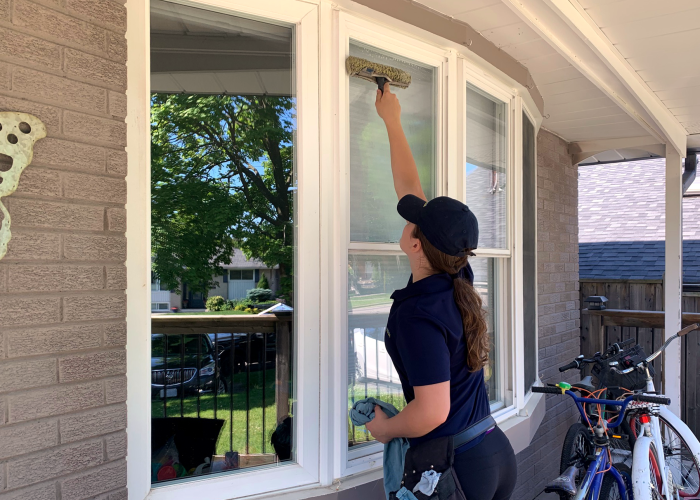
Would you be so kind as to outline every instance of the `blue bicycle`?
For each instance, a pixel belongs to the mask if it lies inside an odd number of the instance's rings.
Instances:
[[[558,493],[563,500],[633,500],[630,470],[623,465],[614,465],[611,460],[608,430],[616,428],[622,424],[628,404],[636,401],[667,405],[671,403],[667,397],[643,395],[632,395],[621,401],[580,397],[570,390],[571,386],[566,383],[561,383],[554,387],[532,387],[533,392],[562,395],[567,394],[573,399],[581,415],[582,421],[588,423],[591,430],[588,435],[582,435],[582,441],[577,451],[578,456],[572,457],[571,465],[557,478],[544,489],[548,493]],[[587,412],[583,405],[596,405],[600,413],[615,407],[619,407],[618,417],[612,422],[607,422],[601,414],[597,423],[593,426],[590,419],[595,412]]]

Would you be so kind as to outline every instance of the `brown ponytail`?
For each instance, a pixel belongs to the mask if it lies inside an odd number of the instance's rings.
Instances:
[[[467,363],[471,371],[481,370],[488,362],[489,344],[488,327],[486,319],[486,313],[483,308],[481,296],[467,280],[458,277],[454,282],[454,298],[462,317],[464,333],[467,346]],[[446,254],[435,248],[425,237],[419,227],[415,226],[412,236],[420,240],[424,254],[431,268],[438,273],[456,274],[467,265],[468,257],[454,257]]]

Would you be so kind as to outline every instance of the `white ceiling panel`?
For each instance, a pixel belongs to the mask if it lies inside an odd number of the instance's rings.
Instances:
[[[578,101],[585,101],[589,99],[594,99],[603,97],[607,97],[598,89],[594,88],[571,92],[564,94],[560,94],[550,97],[545,103],[545,107],[548,103],[551,105],[555,105]]]
[[[185,91],[170,74],[154,73],[151,76],[151,92],[174,93],[179,93]]]
[[[604,28],[618,24],[628,23],[639,20],[659,17],[673,13],[686,11],[697,7],[697,0],[672,0],[668,1],[658,0],[625,0],[618,2],[604,2],[586,9],[586,11],[599,27]]]
[[[575,120],[600,117],[601,118],[615,116],[629,116],[617,106],[612,106],[597,108],[583,107],[585,108],[579,110],[566,112],[567,111],[562,111],[563,106],[559,106],[556,108],[558,112],[555,118],[550,118],[549,122],[557,122],[567,120]]]
[[[513,45],[502,47],[502,49],[517,60],[528,60],[537,57],[542,57],[558,55],[555,49],[550,46],[547,42],[541,39],[538,39],[517,45]]]
[[[228,72],[224,73],[219,73],[218,76],[219,81],[224,85],[228,93],[235,94],[260,94],[264,92],[264,90],[261,86],[256,72]]]
[[[222,93],[226,90],[213,73],[206,73],[194,72],[192,73],[177,73],[171,74],[178,84],[182,87],[185,92],[192,93]]]
[[[522,60],[520,62],[528,68],[534,77],[536,74],[553,71],[559,69],[571,67],[571,64],[563,57],[559,53],[554,53]]]
[[[291,75],[289,71],[265,71],[259,73],[263,84],[265,88],[265,92],[274,95],[291,95],[291,87],[292,83],[291,79]]]
[[[610,99],[599,92],[597,98],[585,99],[577,99],[553,105],[558,113],[562,114],[583,111],[598,113],[607,113],[607,110],[620,110],[619,106],[615,105]]]
[[[697,81],[698,85],[693,87],[678,88],[665,90],[660,90],[656,92],[658,96],[662,101],[666,101],[675,99],[690,98],[697,98],[700,105],[700,81]]]
[[[626,123],[632,120],[625,114],[616,114],[618,115],[602,116],[594,116],[589,118],[585,118],[569,120],[564,119],[555,121],[547,120],[547,126],[554,127],[558,130],[565,130],[576,129],[584,127],[591,127],[599,125],[604,125]]]
[[[649,81],[646,82],[653,91],[658,91],[697,86],[700,82],[700,78],[697,76],[680,76],[666,75],[665,77],[661,77],[657,80]]]
[[[449,0],[430,0],[426,2],[421,0],[420,3],[429,7],[441,13],[452,17],[469,11],[479,9],[487,6],[501,3],[501,0],[465,0],[461,1]]]
[[[609,28],[603,28],[602,30],[613,44],[628,43],[638,40],[671,34],[673,33],[692,30],[697,28],[700,15],[700,8],[689,11],[676,13],[615,25]]]
[[[487,30],[518,23],[522,20],[503,3],[497,3],[489,6],[459,14],[454,16],[457,19],[466,22],[475,30],[483,32]]]
[[[490,41],[500,48],[522,44],[527,42],[538,41],[543,42],[536,32],[523,22],[521,22],[487,30],[483,35],[487,37]]]
[[[580,77],[576,79],[559,82],[543,85],[538,85],[538,87],[544,96],[545,95],[549,97],[560,94],[586,90],[591,89],[597,89],[594,84],[584,77]]]
[[[699,45],[700,28],[695,30],[672,33],[665,35],[641,39],[626,43],[620,43],[615,46],[623,56],[628,59],[633,58],[641,58],[658,57],[659,55],[675,57],[679,54],[688,54],[697,53]],[[611,28],[609,31],[613,32],[615,28]]]

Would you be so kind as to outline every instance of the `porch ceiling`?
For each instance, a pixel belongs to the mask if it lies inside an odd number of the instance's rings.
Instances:
[[[544,99],[545,115],[543,126],[571,142],[650,136],[657,143],[672,144],[678,149],[685,149],[685,135],[699,134],[690,138],[688,146],[700,145],[700,66],[688,66],[697,50],[700,31],[696,21],[700,8],[696,0],[516,0],[416,0],[426,7],[468,24],[501,49],[527,67]]]

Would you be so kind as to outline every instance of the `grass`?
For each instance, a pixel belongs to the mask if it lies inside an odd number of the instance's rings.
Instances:
[[[366,295],[350,296],[350,303],[353,309],[368,307],[379,305],[391,304],[390,293],[381,293],[379,294]]]
[[[348,410],[352,407],[354,402],[371,397],[390,403],[400,411],[406,406],[406,402],[403,393],[400,389],[394,389],[386,387],[373,387],[369,383],[366,389],[364,383],[358,383],[348,388]],[[348,416],[348,442],[351,446],[373,441],[374,440],[364,426],[354,427]]]
[[[197,396],[185,397],[181,404],[180,398],[168,398],[167,403],[167,417],[215,418],[215,409],[217,418],[225,421],[217,442],[216,454],[221,455],[228,451],[237,451],[242,454],[275,453],[269,440],[277,425],[275,398],[275,369],[266,370],[265,402],[262,398],[262,371],[250,373],[250,384],[248,388],[250,410],[246,422],[246,373],[234,374],[234,392],[217,396],[216,402],[213,394],[201,395],[199,399],[199,414],[197,410]],[[163,418],[165,409],[162,399],[157,398],[152,401],[152,418]],[[263,405],[265,409],[265,424],[263,433]],[[246,450],[246,429],[248,433],[248,450]]]
[[[228,311],[217,311],[195,312],[168,313],[164,314],[175,315],[188,315],[186,316],[195,315],[251,315],[256,313],[248,313],[244,311],[237,311],[232,310]]]

